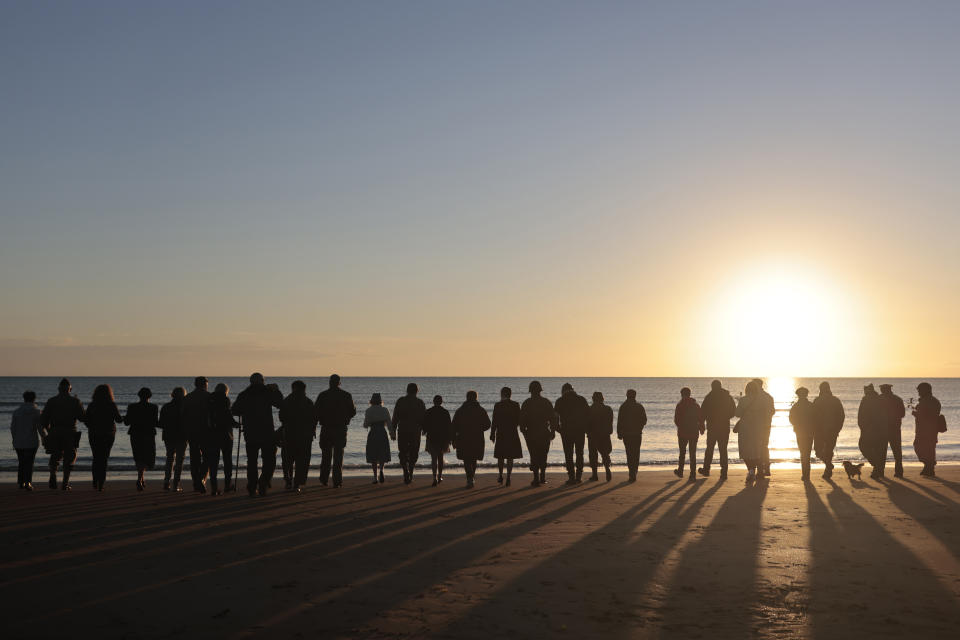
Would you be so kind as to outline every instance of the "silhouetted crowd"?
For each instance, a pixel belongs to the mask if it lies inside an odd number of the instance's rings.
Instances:
[[[192,392],[176,386],[162,408],[150,402],[152,391],[144,387],[122,417],[109,384],[98,384],[87,407],[73,393],[69,379],[60,380],[57,393],[39,410],[34,391],[23,392],[24,403],[13,412],[11,429],[18,460],[18,486],[31,491],[34,459],[41,443],[49,457],[49,488],[68,491],[81,440],[78,422],[86,425],[92,460],[93,487],[102,492],[118,424],[126,424],[138,475],[137,490],[145,490],[145,472],[156,466],[156,433],[160,430],[165,450],[163,490],[182,492],[181,476],[187,451],[192,488],[197,493],[235,491],[233,451],[237,428],[237,465],[242,437],[246,453],[246,489],[250,496],[265,495],[272,484],[279,449],[285,489],[301,492],[306,482],[315,438],[321,450],[320,484],[340,487],[348,425],[357,412],[352,396],[340,387],[340,376],[331,375],[328,388],[311,401],[303,381],[294,381],[286,398],[276,384],[266,384],[263,376],[256,372],[231,404],[229,387],[221,382],[210,393],[207,377],[196,377]],[[582,482],[585,445],[593,482],[602,463],[606,481],[611,481],[612,434],[623,441],[630,482],[636,481],[647,415],[634,390],[627,390],[616,416],[599,391],[592,394],[590,403],[567,382],[555,403],[544,397],[541,382],[531,381],[523,404],[513,401],[511,388],[505,386],[491,416],[479,403],[476,391],[468,391],[464,402],[451,415],[438,394],[429,409],[418,396],[418,385],[410,383],[390,414],[378,392],[372,395],[362,423],[367,432],[366,459],[372,470],[374,485],[385,482],[384,467],[391,459],[391,440],[395,441],[405,484],[411,484],[422,444],[430,457],[434,487],[443,481],[444,455],[453,447],[465,470],[467,487],[473,487],[478,462],[484,458],[487,431],[500,469],[497,482],[510,487],[514,461],[523,457],[521,435],[526,443],[533,486],[546,484],[547,456],[551,441],[560,433],[569,485]],[[689,482],[710,474],[715,449],[718,453],[721,479],[727,478],[729,434],[736,433],[749,484],[770,475],[769,439],[776,405],[759,379],[753,379],[736,402],[717,379],[700,404],[688,388],[681,389],[674,415],[679,451],[676,475],[682,478],[689,455]],[[841,401],[832,394],[829,382],[821,382],[818,397],[811,402],[808,389],[800,387],[789,415],[801,457],[802,481],[809,481],[812,454],[825,463],[824,478],[832,477],[834,449],[846,417]],[[907,408],[889,384],[880,385],[880,394],[870,385],[865,386],[857,417],[860,450],[873,468],[871,478],[884,478],[888,445],[893,452],[896,477],[903,476],[901,426]],[[915,419],[914,449],[926,476],[935,475],[937,434],[946,431],[946,420],[928,382],[917,386],[919,399],[911,412]],[[707,435],[703,465],[696,469],[697,441]],[[279,429],[274,422],[274,409],[278,409]],[[223,491],[217,479],[222,466]],[[62,481],[56,478],[62,462]]]

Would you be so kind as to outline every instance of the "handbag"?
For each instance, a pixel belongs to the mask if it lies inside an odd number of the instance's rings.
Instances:
[[[938,416],[937,429],[939,433],[943,433],[947,431],[947,426],[944,414],[941,414]]]

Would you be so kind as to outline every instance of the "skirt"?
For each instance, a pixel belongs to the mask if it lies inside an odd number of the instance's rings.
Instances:
[[[389,462],[391,458],[390,453],[390,444],[386,429],[384,424],[370,425],[367,439],[366,448],[366,462],[372,464],[379,464]]]
[[[449,440],[443,439],[431,440],[429,435],[426,440],[425,451],[434,456],[439,456],[449,452],[450,451]]]
[[[497,431],[494,452],[494,457],[498,459],[518,459],[523,457],[519,433],[516,427],[501,429]]]
[[[137,435],[131,435],[131,446],[136,467],[139,468],[153,469],[155,464],[156,456],[156,443],[154,434],[141,434]]]

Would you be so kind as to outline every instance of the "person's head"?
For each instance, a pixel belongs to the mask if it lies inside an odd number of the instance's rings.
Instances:
[[[218,395],[227,396],[229,393],[229,388],[226,384],[221,382],[216,385],[213,394]]]
[[[435,395],[433,399],[433,404],[436,406],[441,406],[443,402],[443,399],[441,395]]]
[[[338,388],[340,385],[341,377],[337,374],[332,374],[329,379],[329,388]]]
[[[632,389],[628,389],[626,392],[626,398],[629,400],[635,400],[637,394],[636,390]]]
[[[759,389],[758,388],[755,381],[751,381],[746,384],[744,393],[748,396],[754,395]]]
[[[828,381],[822,381],[819,386],[819,390],[820,394],[825,395],[832,395],[832,391],[830,385]]]
[[[561,392],[563,394],[574,391],[574,387],[571,383],[567,382],[562,385]]]
[[[72,388],[70,381],[66,378],[62,378],[58,385],[58,391],[62,393],[69,393]]]
[[[306,395],[306,386],[304,381],[300,380],[296,380],[291,383],[291,390],[293,394],[300,395]]]
[[[764,385],[763,379],[757,378],[752,380],[752,381],[756,386],[758,391],[763,389]]]
[[[181,385],[177,387],[173,388],[170,395],[173,400],[176,401],[182,400],[186,394],[186,390]]]
[[[22,393],[23,401],[27,403],[31,403],[35,402],[36,398],[36,393],[28,390]]]
[[[139,390],[137,395],[141,401],[145,402],[152,397],[152,392],[148,387],[143,387],[139,389]]]
[[[416,383],[411,382],[407,384],[406,391],[407,395],[413,396],[417,395],[419,389]]]
[[[871,383],[864,386],[864,394],[867,395],[875,395],[876,391],[873,384]]]
[[[512,395],[512,391],[511,387],[503,386],[500,392],[501,399],[510,399]]]
[[[469,390],[466,394],[466,402],[477,402],[478,398],[478,393],[474,390]]]
[[[691,395],[691,391],[688,387],[683,387],[680,392],[682,398],[689,398]]]
[[[114,397],[112,389],[109,384],[100,384],[95,387],[92,396],[92,402],[98,403],[105,402],[114,403]]]
[[[264,377],[260,372],[255,372],[251,374],[249,380],[250,384],[255,386],[264,385]]]
[[[199,376],[194,379],[194,385],[196,389],[207,389],[208,383],[208,379],[204,376]]]
[[[592,399],[595,404],[604,404],[604,398],[603,394],[599,391],[595,391],[592,395]]]
[[[892,385],[890,384],[881,384],[879,388],[880,388],[881,395],[882,394],[888,394],[892,393]]]
[[[529,393],[535,395],[539,395],[542,391],[542,384],[538,380],[534,380],[529,383],[528,389]]]
[[[722,384],[720,380],[713,380],[711,383],[711,389],[714,390],[718,391],[722,388]]]
[[[797,388],[795,392],[798,398],[802,399],[806,399],[809,395],[809,391],[806,387],[802,387]]]
[[[917,391],[921,397],[924,397],[932,395],[932,385],[927,382],[921,382],[917,387]]]
[[[382,405],[382,398],[380,393],[373,393],[371,397],[370,404],[373,405]]]

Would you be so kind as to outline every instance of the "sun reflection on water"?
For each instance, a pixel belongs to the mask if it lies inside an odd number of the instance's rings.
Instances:
[[[771,450],[790,451],[796,451],[796,438],[789,420],[789,411],[795,400],[795,391],[797,383],[793,377],[770,377],[765,380],[765,388],[774,400],[776,412],[773,418],[769,445]],[[780,458],[778,454],[773,458]]]

